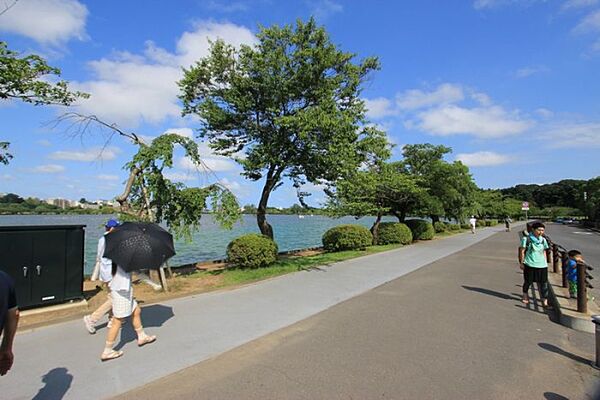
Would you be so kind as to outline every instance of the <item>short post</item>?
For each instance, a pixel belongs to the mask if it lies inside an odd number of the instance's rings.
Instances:
[[[553,271],[554,273],[558,273],[559,269],[559,260],[558,247],[557,245],[553,243],[552,246],[552,253],[553,267]]]
[[[566,262],[568,258],[566,251],[561,251],[562,269],[562,284],[563,288],[568,288],[567,272],[566,263]]]
[[[595,325],[595,335],[596,359],[595,364],[593,363],[592,362],[592,366],[597,369],[600,369],[600,315],[595,315],[593,316],[592,317],[592,321]]]
[[[587,293],[586,270],[586,265],[582,263],[577,263],[577,311],[581,313],[587,313]]]

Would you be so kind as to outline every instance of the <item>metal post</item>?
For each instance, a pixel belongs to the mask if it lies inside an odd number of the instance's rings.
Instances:
[[[596,364],[592,363],[593,368],[600,369],[600,315],[595,315],[593,316],[592,317],[592,321],[595,325],[595,329],[596,349],[596,359],[595,363]]]
[[[577,311],[581,313],[587,313],[587,294],[586,271],[586,265],[581,263],[577,263]]]
[[[568,288],[567,273],[566,262],[568,258],[567,252],[565,251],[561,251],[562,269],[562,284],[563,288]]]
[[[558,273],[559,269],[559,262],[560,264],[558,252],[558,247],[557,245],[553,243],[552,246],[552,253],[553,267],[553,271],[554,273]]]

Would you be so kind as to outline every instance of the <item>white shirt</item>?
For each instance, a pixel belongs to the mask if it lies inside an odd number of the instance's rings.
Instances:
[[[97,280],[99,275],[100,279],[104,282],[110,282],[112,278],[112,260],[108,258],[103,257],[105,249],[105,236],[102,236],[98,241],[96,262],[94,270],[90,280],[94,281]],[[109,232],[105,232],[104,235],[105,235]]]
[[[472,218],[468,220],[470,221],[469,222],[471,226],[475,226],[476,224],[476,218]]]
[[[131,288],[131,273],[125,271],[119,266],[117,266],[117,270],[115,274],[109,284],[110,289],[114,291],[127,290],[128,292]]]

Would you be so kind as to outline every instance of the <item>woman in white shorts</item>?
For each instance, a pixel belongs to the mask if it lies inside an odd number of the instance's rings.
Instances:
[[[118,334],[125,318],[132,316],[132,324],[136,332],[138,346],[142,346],[154,342],[157,336],[151,335],[147,335],[144,331],[141,320],[141,310],[133,296],[133,291],[131,283],[131,273],[125,271],[113,262],[112,272],[113,277],[109,284],[112,301],[113,322],[108,331],[104,350],[101,356],[102,361],[112,360],[123,355],[123,351],[113,349]]]

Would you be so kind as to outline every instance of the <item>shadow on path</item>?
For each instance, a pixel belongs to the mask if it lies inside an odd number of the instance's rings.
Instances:
[[[538,343],[538,346],[545,350],[561,355],[570,359],[586,365],[590,367],[591,361],[583,357],[573,354],[562,349],[554,345],[547,343]]]
[[[141,316],[144,329],[152,327],[160,327],[168,320],[174,316],[174,313],[172,307],[166,306],[159,304],[155,304],[149,306],[143,307]],[[131,323],[131,318],[128,318],[127,322],[122,325],[120,341],[115,347],[116,351],[120,349],[127,343],[138,339]],[[154,334],[151,332],[146,332],[149,334]]]
[[[45,385],[38,392],[33,398],[33,400],[52,399],[58,400],[62,399],[70,387],[74,377],[70,374],[66,368],[61,367],[59,368],[54,368],[42,377],[42,381]]]
[[[467,290],[476,292],[488,295],[493,296],[506,300],[520,300],[520,298],[503,293],[494,291],[489,289],[468,286],[462,285],[463,288]]]
[[[570,400],[566,397],[553,392],[545,392],[544,394],[544,398],[547,400]]]

